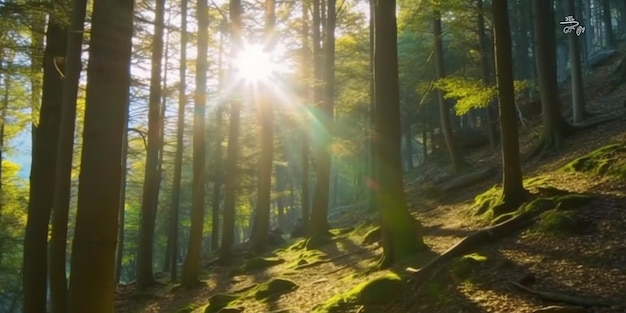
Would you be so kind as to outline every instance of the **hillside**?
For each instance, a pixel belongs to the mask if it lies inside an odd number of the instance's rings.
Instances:
[[[243,254],[235,266],[225,267],[214,264],[207,259],[203,287],[187,291],[166,282],[148,294],[135,294],[132,285],[121,287],[117,295],[117,312],[295,312],[606,312],[626,312],[626,165],[626,149],[622,146],[611,146],[599,152],[599,148],[626,142],[626,112],[623,101],[626,97],[626,83],[610,89],[611,72],[624,57],[623,49],[594,71],[586,80],[587,108],[595,114],[586,121],[591,124],[611,117],[611,121],[575,133],[567,139],[562,151],[526,161],[523,165],[527,186],[533,192],[557,189],[569,193],[575,193],[588,200],[577,203],[564,202],[543,212],[535,223],[498,240],[481,246],[417,279],[406,268],[419,268],[466,236],[489,225],[491,221],[483,215],[476,215],[475,198],[499,182],[498,176],[452,192],[436,193],[432,181],[450,181],[445,169],[430,165],[417,168],[406,177],[409,203],[416,219],[422,223],[426,243],[432,250],[387,271],[367,273],[382,251],[371,232],[376,226],[376,214],[357,206],[333,221],[332,241],[320,242],[299,240],[261,257]],[[477,170],[499,163],[499,152],[486,148],[467,155],[466,160]],[[531,129],[524,131],[521,141],[523,154],[531,149],[539,131],[538,121],[530,121]],[[377,283],[351,293],[351,289],[378,277]],[[569,103],[569,96],[566,90],[562,95],[563,103]]]

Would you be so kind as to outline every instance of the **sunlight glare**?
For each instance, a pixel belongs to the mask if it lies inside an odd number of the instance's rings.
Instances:
[[[248,45],[243,50],[234,60],[234,64],[237,70],[238,77],[249,82],[255,82],[268,81],[275,70],[275,65],[272,60],[270,53],[266,52],[261,45]]]

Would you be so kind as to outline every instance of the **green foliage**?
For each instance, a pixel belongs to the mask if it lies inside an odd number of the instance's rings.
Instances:
[[[253,291],[255,299],[260,300],[267,299],[275,297],[292,292],[298,288],[298,285],[294,282],[290,280],[282,278],[275,278],[268,282],[260,285]]]
[[[464,280],[470,278],[471,273],[479,266],[483,264],[488,261],[487,257],[477,253],[473,253],[461,257],[456,260],[452,263],[450,268],[450,272],[458,278]]]
[[[449,76],[435,82],[435,87],[445,92],[444,99],[456,99],[457,101],[454,107],[457,115],[461,116],[466,114],[473,109],[486,108],[497,96],[497,90],[496,86],[487,86],[482,80],[458,76]],[[516,95],[526,89],[528,85],[527,81],[514,81],[514,88]]]
[[[541,218],[539,224],[535,227],[535,231],[543,234],[555,236],[571,235],[580,233],[585,227],[585,223],[578,212],[570,210],[560,210],[554,209],[543,213],[540,218]]]

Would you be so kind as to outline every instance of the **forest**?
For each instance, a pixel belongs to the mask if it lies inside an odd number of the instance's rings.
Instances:
[[[506,312],[597,313],[626,312],[626,1],[610,0],[95,0],[0,0],[0,313],[105,313],[166,312],[177,313]]]

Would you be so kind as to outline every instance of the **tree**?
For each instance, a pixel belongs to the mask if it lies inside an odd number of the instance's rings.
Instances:
[[[170,267],[165,269],[170,271],[171,281],[175,281],[177,276],[178,262],[178,230],[180,201],[182,168],[184,145],[185,109],[187,100],[186,93],[186,68],[187,56],[186,52],[187,42],[187,22],[188,0],[183,0],[181,3],[181,27],[179,75],[178,103],[176,146],[176,151],[174,163],[174,170],[172,188],[172,195],[167,247],[170,258]]]
[[[450,119],[449,106],[447,102],[444,98],[443,91],[439,89],[437,90],[438,96],[440,112],[441,128],[452,163],[452,167],[454,172],[458,171],[461,164],[461,159],[456,145]],[[434,0],[433,5],[433,26],[434,44],[435,66],[436,78],[437,80],[445,78],[444,56],[441,26],[441,10],[439,0]]]
[[[569,34],[569,55],[571,83],[572,85],[571,89],[573,113],[573,123],[576,124],[582,121],[586,114],[585,110],[584,91],[582,72],[582,67],[580,57],[580,51],[578,42],[579,38],[573,34]],[[575,0],[567,0],[566,2],[568,15],[575,16]]]
[[[602,22],[604,26],[604,30],[606,38],[606,47],[615,47],[615,40],[612,28],[611,5],[609,0],[601,0],[602,12]]]
[[[71,191],[71,177],[74,146],[74,138],[78,88],[82,65],[82,44],[87,2],[86,0],[73,0],[69,27],[67,36],[68,40],[66,51],[62,102],[56,170],[55,184],[53,200],[51,226],[51,234],[49,252],[49,272],[51,305],[53,313],[67,313],[67,289],[66,264],[68,219]]]
[[[532,1],[534,15],[535,53],[535,59],[540,95],[542,112],[543,132],[541,140],[531,155],[543,151],[553,148],[560,149],[564,136],[570,131],[570,126],[565,120],[561,114],[558,96],[558,90],[556,68],[556,56],[554,22],[554,13],[552,1],[538,0]]]
[[[161,140],[161,105],[161,93],[161,74],[162,68],[164,25],[164,11],[165,0],[156,0],[154,30],[152,40],[152,51],[150,87],[148,121],[148,150],[146,156],[146,163],[142,199],[141,216],[137,254],[137,286],[139,291],[155,284],[152,265],[155,224],[159,197],[160,182],[159,173],[159,152],[163,144]]]
[[[523,186],[521,167],[520,163],[514,88],[513,83],[513,63],[510,30],[509,31],[508,10],[506,0],[494,0],[492,4],[493,19],[494,23],[495,44],[496,75],[498,94],[498,99],[500,111],[500,121],[501,135],[503,180],[502,191],[502,201],[507,207],[515,208],[525,200],[527,193]]]
[[[224,181],[225,189],[224,209],[223,216],[222,239],[219,258],[223,262],[227,262],[230,257],[230,251],[234,242],[236,204],[237,200],[237,189],[239,173],[237,164],[239,151],[239,136],[241,105],[240,99],[234,98],[230,100],[230,120],[225,171],[227,174]],[[241,0],[229,0],[231,47],[231,55],[235,55],[242,49],[242,30],[243,26],[242,17],[242,9]],[[232,71],[229,75],[232,80]],[[240,87],[237,83],[234,88]]]
[[[374,29],[374,76],[376,109],[375,132],[375,152],[373,156],[376,163],[375,181],[374,192],[381,215],[383,251],[381,266],[387,266],[416,252],[427,248],[418,232],[417,225],[409,213],[404,191],[401,149],[401,137],[398,68],[397,48],[396,7],[396,0],[375,0]]]
[[[325,29],[323,60],[323,70],[322,68],[324,87],[323,102],[318,104],[321,107],[318,109],[321,128],[317,134],[319,141],[316,151],[315,166],[317,178],[313,200],[311,219],[309,227],[309,232],[313,235],[317,235],[326,234],[329,228],[327,217],[328,213],[330,185],[331,161],[331,152],[333,129],[333,118],[335,85],[334,70],[336,14],[336,0],[327,0],[327,12]]]
[[[208,29],[209,25],[208,6],[207,0],[198,0],[196,10],[198,25],[198,37],[196,71],[196,89],[194,98],[195,102],[194,107],[193,142],[193,174],[192,197],[192,207],[190,235],[187,256],[184,262],[182,276],[182,282],[185,287],[192,287],[199,283],[199,274],[202,244],[202,236],[204,220],[205,185],[205,130],[206,92],[207,84],[208,58]]]
[[[259,86],[258,107],[258,115],[260,127],[260,153],[257,183],[257,195],[256,212],[251,239],[253,251],[261,252],[266,248],[269,238],[271,195],[272,177],[272,172],[274,136],[273,121],[274,121],[272,100],[270,86],[264,84]],[[276,4],[274,0],[266,0],[265,7],[265,38],[266,50],[273,51],[274,31],[276,20],[275,8]]]
[[[121,186],[123,137],[128,113],[130,78],[130,64],[133,29],[133,1],[112,1],[96,0],[93,7],[91,35],[90,39],[86,104],[81,165],[80,172],[76,224],[72,248],[71,269],[69,293],[69,313],[93,312],[112,312],[114,304],[114,268]]]
[[[63,92],[63,80],[62,75],[57,69],[57,60],[65,57],[67,45],[67,29],[62,23],[59,16],[53,14],[49,16],[46,34],[46,45],[43,64],[44,70],[42,100],[38,126],[32,130],[36,132],[34,136],[31,169],[30,189],[26,230],[24,241],[23,277],[24,299],[24,312],[46,312],[47,281],[47,254],[48,226],[52,207],[55,179],[57,148]]]
[[[309,189],[309,159],[310,151],[309,144],[310,140],[309,135],[309,128],[305,126],[306,127],[302,127],[301,160],[301,179],[300,183],[301,197],[301,208],[302,226],[304,233],[308,233],[308,228],[310,212],[309,208],[310,204]],[[310,0],[302,3],[302,23],[301,36],[302,54],[301,65],[303,81],[311,81],[311,50],[309,42],[309,8]],[[305,88],[306,93],[303,97],[309,101],[313,99],[313,93],[310,88]]]
[[[485,30],[485,11],[483,9],[483,0],[477,0],[477,8],[478,12],[477,25],[481,54],[481,71],[483,82],[486,84],[491,84],[493,80],[492,79],[491,63],[489,59],[493,52],[492,46],[489,44],[489,40]],[[495,118],[492,106],[490,105],[485,108],[487,116],[489,143],[492,148],[495,148],[497,141],[497,130]]]

